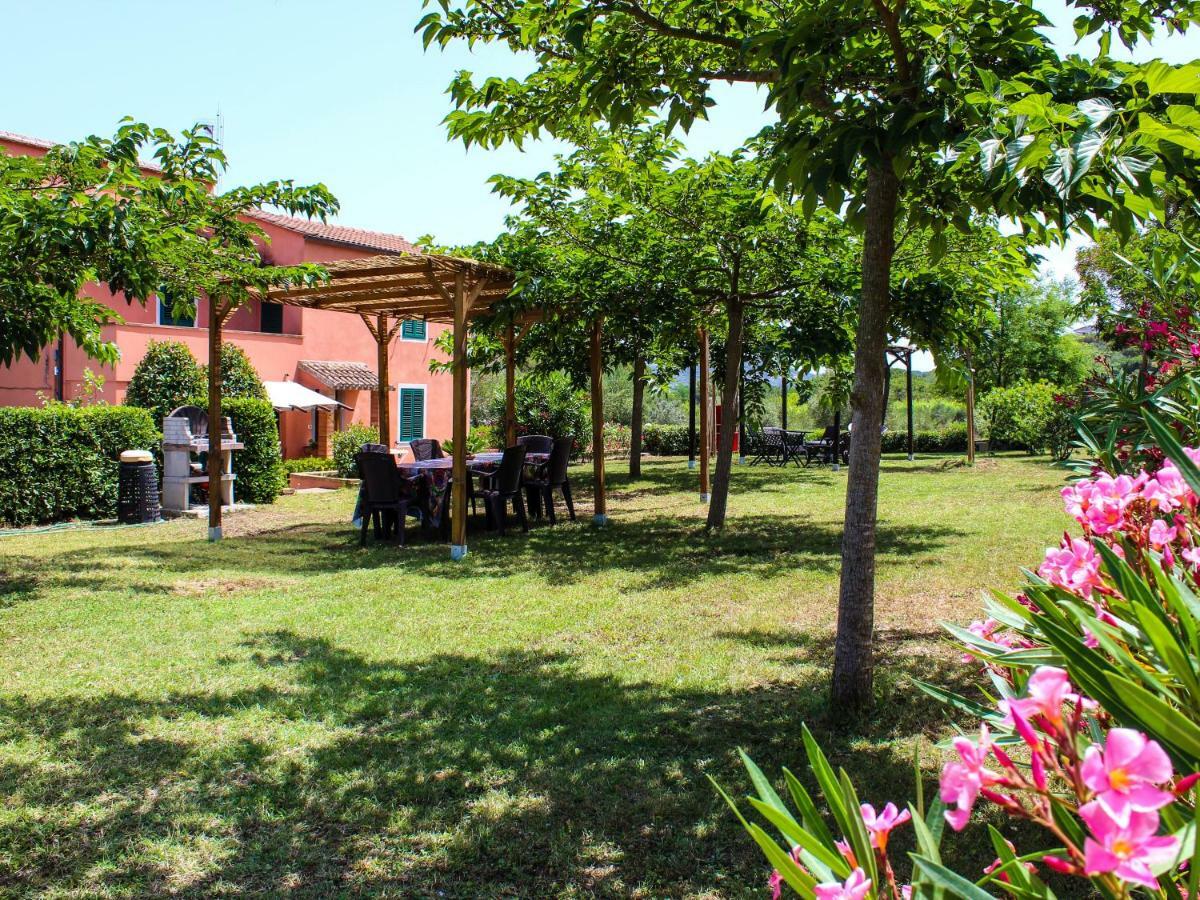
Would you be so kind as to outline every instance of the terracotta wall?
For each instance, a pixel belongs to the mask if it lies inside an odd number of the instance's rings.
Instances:
[[[335,393],[298,368],[301,360],[359,361],[376,371],[377,346],[361,319],[354,314],[284,307],[283,335],[259,332],[260,310],[255,303],[234,313],[226,324],[225,339],[244,348],[264,381],[295,380],[330,397]],[[158,326],[156,304],[127,303],[123,297],[114,297],[101,285],[89,285],[83,293],[102,300],[121,315],[125,323],[105,328],[104,338],[117,343],[122,356],[115,366],[99,366],[70,341],[66,341],[64,375],[65,397],[79,396],[86,368],[106,378],[101,400],[120,404],[132,374],[150,340],[182,340],[202,364],[208,360],[207,328]],[[391,385],[426,385],[426,435],[443,440],[451,436],[452,378],[447,374],[431,375],[428,363],[437,356],[433,342],[449,326],[429,324],[426,341],[406,341],[397,337],[390,348],[389,369]],[[306,237],[275,225],[262,224],[270,239],[263,256],[279,265],[305,261],[323,262],[374,255],[374,251],[338,245]],[[0,371],[0,405],[37,405],[40,394],[54,396],[54,347],[48,347],[37,362],[22,360]],[[310,414],[284,413],[280,422],[285,454],[288,458],[311,454],[317,440]],[[343,412],[342,423],[370,421],[371,392],[346,390],[338,398],[352,408]],[[399,416],[397,390],[388,392],[393,440]],[[196,324],[203,326],[207,321],[207,301],[200,300]],[[45,152],[33,146],[9,145],[14,152]]]

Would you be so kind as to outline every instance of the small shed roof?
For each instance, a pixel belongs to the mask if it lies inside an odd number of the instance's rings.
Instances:
[[[270,300],[300,307],[337,310],[366,316],[385,315],[445,322],[453,322],[456,282],[461,278],[470,288],[469,316],[481,316],[512,292],[514,275],[505,268],[473,260],[443,255],[406,253],[397,255],[380,255],[323,264],[329,275],[329,283],[320,286],[274,289],[267,294]]]
[[[377,387],[378,379],[377,373],[364,363],[355,361],[337,361],[301,360],[298,367],[328,387],[337,390],[372,390]]]

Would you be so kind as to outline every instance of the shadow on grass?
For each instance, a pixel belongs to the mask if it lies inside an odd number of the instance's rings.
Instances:
[[[510,652],[486,659],[443,654],[403,664],[366,658],[322,640],[280,631],[252,635],[228,665],[261,667],[272,684],[224,693],[183,693],[149,699],[115,693],[96,698],[6,699],[0,705],[0,735],[11,749],[0,772],[7,817],[0,850],[0,884],[20,881],[28,892],[203,896],[221,893],[430,897],[657,896],[762,896],[767,871],[760,854],[719,800],[709,775],[740,797],[748,785],[734,752],[741,746],[770,774],[787,765],[802,772],[797,725],[823,718],[824,677],[739,691],[674,690],[582,672],[571,655]],[[888,652],[881,663],[881,715],[853,739],[817,729],[836,763],[851,765],[865,801],[910,797],[911,759],[890,743],[941,718],[935,703],[911,688],[895,689],[914,674],[934,679],[949,672],[923,655]],[[819,645],[800,638],[802,652],[825,653]],[[750,640],[792,641],[791,636],[746,636]]]
[[[704,578],[731,574],[770,579],[800,568],[827,574],[839,571],[842,531],[836,524],[800,515],[740,515],[717,534],[668,515],[613,520],[602,530],[585,521],[533,528],[527,535],[514,528],[506,537],[481,533],[470,536],[472,552],[462,564],[449,561],[447,545],[416,540],[406,549],[372,543],[360,550],[355,530],[341,524],[293,525],[224,540],[218,545],[187,539],[148,545],[130,543],[51,554],[38,562],[45,574],[39,588],[66,587],[83,590],[117,590],[146,594],[173,590],[163,575],[183,581],[211,577],[291,579],[387,566],[439,580],[533,575],[552,585],[573,584],[606,570],[620,570],[631,575],[623,591],[680,588]],[[881,524],[876,535],[880,558],[911,556],[943,549],[964,532],[953,524],[916,528]]]

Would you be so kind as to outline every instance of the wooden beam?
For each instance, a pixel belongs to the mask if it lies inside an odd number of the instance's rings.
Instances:
[[[378,315],[376,326],[373,331],[377,345],[377,384],[379,408],[379,442],[390,449],[391,445],[390,418],[390,400],[389,391],[390,385],[389,370],[389,332],[386,315]]]
[[[451,526],[452,530],[451,557],[457,561],[467,555],[467,502],[468,484],[467,459],[468,405],[468,375],[466,355],[468,311],[465,273],[457,273],[455,280],[454,301],[452,431],[453,449]]]
[[[967,384],[966,391],[967,446],[967,464],[973,466],[975,462],[975,442],[976,438],[975,423],[975,382],[971,354],[969,350],[965,354]]]
[[[509,324],[506,329],[504,339],[505,361],[505,447],[511,447],[516,445],[515,381],[515,351],[518,338],[514,333],[513,325]]]
[[[222,339],[222,319],[217,298],[210,296],[208,300],[209,307],[208,338],[209,361],[208,370],[208,453],[206,465],[208,480],[209,518],[208,539],[213,542],[222,540],[222,479],[223,471],[221,447],[222,428],[221,423],[221,372],[220,359]]]
[[[913,462],[914,458],[914,415],[912,373],[912,356],[911,351],[906,357],[906,394],[907,416],[907,438],[908,460]]]
[[[455,293],[452,297],[444,284],[438,279],[432,261],[428,261],[427,270],[430,282],[447,303],[451,304],[455,309],[457,319],[458,304],[462,299],[462,288],[465,278],[462,272],[455,274]]]
[[[594,485],[594,524],[602,525],[607,524],[605,479],[604,442],[603,365],[601,350],[602,326],[602,317],[598,316],[592,323],[590,349],[592,421]]]
[[[699,331],[699,395],[700,417],[699,448],[699,476],[701,502],[708,502],[710,495],[709,468],[710,458],[710,386],[709,341],[707,329],[701,327]]]

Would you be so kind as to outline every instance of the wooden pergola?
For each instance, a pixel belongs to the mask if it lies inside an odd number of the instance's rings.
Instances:
[[[512,293],[515,275],[504,267],[452,256],[415,253],[377,256],[327,263],[328,282],[317,286],[270,290],[264,299],[297,307],[338,311],[360,316],[378,345],[379,441],[390,447],[388,347],[405,319],[416,319],[453,325],[452,495],[452,558],[459,559],[466,555],[467,486],[468,380],[466,345],[469,321],[499,313],[496,305]],[[515,351],[529,326],[541,316],[540,310],[512,316],[505,326],[506,398],[505,437],[508,447],[516,442],[514,389]],[[599,341],[601,322],[593,323],[592,357],[594,430],[599,429],[598,447],[602,448],[603,404],[599,395],[602,370]],[[594,454],[596,522],[605,522],[604,468],[602,451]],[[210,505],[210,534],[220,535],[220,503]],[[221,320],[210,321],[210,342],[219,348]]]

